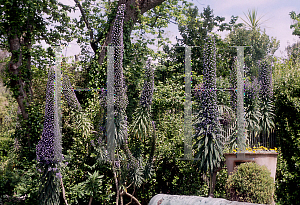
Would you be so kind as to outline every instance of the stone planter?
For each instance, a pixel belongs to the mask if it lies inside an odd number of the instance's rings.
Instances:
[[[275,183],[276,166],[277,164],[277,160],[278,152],[262,151],[261,152],[257,152],[253,153],[253,152],[233,153],[225,153],[226,163],[227,167],[228,175],[232,175],[235,166],[237,166],[242,163],[249,162],[254,162],[261,166],[265,165],[269,170],[271,173],[271,177],[273,177]]]

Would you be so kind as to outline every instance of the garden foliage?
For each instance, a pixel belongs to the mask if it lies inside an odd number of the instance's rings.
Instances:
[[[198,13],[198,9],[185,1],[186,7],[178,6],[175,0],[167,1],[140,16],[130,37],[132,22],[125,23],[122,12],[118,7],[118,2],[97,2],[93,0],[83,0],[76,4],[83,7],[82,19],[70,21],[67,12],[76,9],[56,2],[20,1],[2,1],[5,6],[0,9],[3,13],[1,24],[5,27],[18,28],[16,33],[20,38],[23,34],[30,43],[21,45],[21,52],[13,50],[14,58],[10,61],[21,59],[19,80],[32,88],[32,101],[26,109],[27,119],[17,115],[18,105],[15,99],[17,88],[8,83],[17,78],[6,71],[3,78],[11,92],[0,98],[1,105],[0,140],[0,196],[5,204],[27,204],[33,205],[45,202],[38,197],[51,199],[50,194],[56,192],[52,199],[64,204],[61,185],[64,184],[66,201],[70,204],[113,204],[122,200],[126,205],[134,198],[127,197],[129,193],[144,205],[157,193],[208,196],[211,179],[207,178],[222,165],[222,148],[218,127],[231,129],[235,118],[236,98],[234,91],[226,92],[221,91],[203,92],[199,90],[193,99],[193,109],[198,99],[199,110],[195,109],[198,115],[196,147],[197,156],[201,158],[202,166],[196,163],[178,160],[184,156],[184,134],[183,130],[184,118],[184,48],[177,47],[170,49],[165,46],[163,51],[154,52],[148,45],[153,45],[156,39],[147,39],[147,32],[157,35],[161,45],[167,45],[163,30],[174,13],[182,39],[178,39],[176,46],[201,46],[192,48],[192,86],[200,88],[236,88],[235,60],[236,50],[229,45],[254,45],[245,49],[245,61],[250,75],[245,80],[246,127],[250,131],[255,131],[257,135],[262,131],[271,131],[273,120],[276,125],[277,141],[281,148],[278,163],[276,182],[276,200],[281,204],[297,204],[299,196],[299,173],[299,75],[298,54],[296,45],[291,48],[290,61],[276,64],[266,61],[278,49],[278,41],[269,37],[259,29],[252,31],[241,28],[236,22],[238,17],[232,17],[229,24],[223,23],[226,19],[215,15],[210,7],[204,8],[203,13]],[[46,157],[52,158],[53,150],[53,134],[50,122],[53,118],[49,104],[49,93],[45,92],[47,88],[47,80],[52,83],[53,79],[48,79],[46,66],[53,64],[54,54],[51,48],[46,50],[34,44],[44,37],[49,44],[54,43],[64,38],[69,41],[76,37],[82,49],[79,63],[74,64],[62,63],[63,72],[69,75],[63,81],[63,87],[70,89],[74,86],[84,88],[104,88],[97,91],[83,92],[63,91],[66,101],[62,101],[62,152],[65,162],[49,166]],[[98,63],[100,47],[106,40],[106,36],[110,31],[113,35],[112,44],[123,47],[115,48],[115,74],[116,100],[115,104],[118,146],[114,162],[107,160],[106,139],[106,57],[101,65]],[[224,198],[227,173],[223,168],[217,175],[214,196]],[[225,40],[215,35],[215,43],[205,40],[214,29],[231,31]],[[253,187],[249,182],[241,187],[249,193],[258,187]],[[63,23],[49,30],[45,27],[59,21]],[[0,41],[8,49],[8,35]],[[38,161],[36,159],[35,147],[40,140],[37,151]],[[145,63],[150,55],[155,61]],[[47,191],[39,192],[39,186],[44,187]],[[52,17],[47,20],[42,17],[47,14]],[[251,180],[239,174],[241,180]],[[297,23],[292,27],[299,33]],[[291,14],[294,20],[299,19],[295,14]],[[272,83],[274,87],[274,95],[272,100]],[[77,72],[79,66],[84,72]],[[157,59],[160,65],[153,64]],[[276,116],[271,115],[274,108]],[[273,99],[276,107],[271,106]],[[94,53],[90,52],[91,45]]]
[[[265,204],[271,204],[274,191],[274,184],[273,179],[270,175],[270,171],[264,166],[261,166],[255,163],[251,162],[249,163],[243,163],[235,168],[234,173],[230,175],[227,181],[226,188],[228,192],[228,197],[230,200],[237,201],[254,203]]]

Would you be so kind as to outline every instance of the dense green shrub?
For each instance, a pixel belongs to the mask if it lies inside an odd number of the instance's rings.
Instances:
[[[300,126],[299,120],[300,116],[300,78],[299,74],[300,67],[300,63],[293,62],[293,59],[289,59],[284,63],[279,62],[275,64],[274,77],[274,98],[276,110],[275,111],[276,116],[275,120],[276,126],[276,131],[278,147],[280,148],[277,166],[276,177],[277,184],[275,193],[277,198],[276,203],[281,204],[299,204],[300,184],[300,168],[299,164],[300,160],[300,142],[299,138]]]
[[[228,177],[226,165],[225,166],[225,167],[218,172],[216,178],[216,182],[214,192],[214,197],[217,198],[226,198],[226,184]]]
[[[246,202],[266,204],[270,204],[272,201],[272,196],[274,192],[274,184],[273,179],[270,175],[270,171],[264,166],[261,166],[255,163],[252,162],[248,163],[244,163],[236,167],[233,174],[229,176],[227,182],[226,186],[228,199],[230,200]]]

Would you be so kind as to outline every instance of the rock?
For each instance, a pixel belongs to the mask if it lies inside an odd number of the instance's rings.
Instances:
[[[231,201],[221,198],[211,198],[196,196],[176,195],[159,194],[157,195],[153,196],[148,205],[256,205],[252,203],[251,203],[232,201]]]

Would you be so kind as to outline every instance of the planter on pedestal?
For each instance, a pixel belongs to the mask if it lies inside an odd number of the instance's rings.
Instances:
[[[275,183],[276,166],[277,164],[277,158],[278,154],[277,152],[267,151],[261,151],[259,152],[254,152],[256,153],[250,152],[245,152],[229,153],[225,153],[226,163],[227,167],[228,175],[232,175],[235,166],[237,166],[242,163],[249,162],[254,162],[261,166],[265,165],[271,173],[271,177],[273,177]]]

